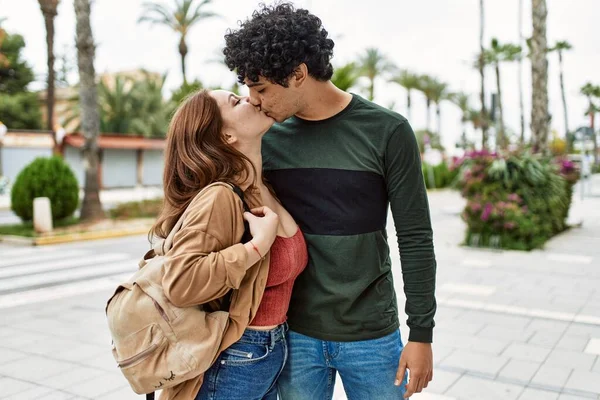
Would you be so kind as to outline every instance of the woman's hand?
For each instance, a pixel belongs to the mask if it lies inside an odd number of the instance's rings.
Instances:
[[[279,218],[277,214],[269,208],[265,206],[262,207],[251,209],[251,213],[245,212],[243,216],[244,218],[249,224],[250,231],[253,237],[252,241],[263,257],[268,252],[275,239],[279,222]]]

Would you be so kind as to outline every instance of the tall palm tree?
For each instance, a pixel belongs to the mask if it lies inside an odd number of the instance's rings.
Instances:
[[[431,126],[431,105],[435,96],[435,79],[428,75],[421,75],[419,78],[418,90],[422,92],[425,97],[426,103],[426,130],[430,132],[432,131]]]
[[[180,35],[179,49],[183,79],[187,83],[186,76],[185,58],[188,52],[188,47],[186,41],[187,34],[193,25],[203,20],[217,16],[216,12],[204,11],[209,4],[213,1],[211,0],[202,0],[194,9],[193,6],[197,0],[173,0],[175,8],[171,9],[166,5],[153,2],[144,2],[142,5],[143,9],[143,13],[137,22],[148,22],[152,24],[159,24],[167,26]]]
[[[407,93],[407,116],[409,120],[412,120],[412,113],[411,109],[412,105],[412,90],[419,90],[420,76],[407,70],[402,70],[399,74],[395,75],[390,81],[404,87]]]
[[[518,76],[519,96],[520,118],[520,144],[523,145],[525,141],[525,114],[523,92],[523,77],[522,71],[523,57],[520,57],[518,61]],[[518,11],[518,44],[523,47],[523,37],[524,39],[523,30],[523,0],[519,0]]]
[[[563,52],[572,49],[572,45],[566,41],[558,41],[553,47],[548,50],[550,52],[555,51],[558,53],[559,65],[559,75],[563,107],[565,128],[565,138],[569,133],[568,115],[567,108],[566,96],[565,94],[563,62]]]
[[[374,98],[374,86],[375,78],[380,76],[386,72],[390,72],[394,70],[394,66],[383,53],[382,54],[378,48],[367,48],[364,54],[360,56],[358,61],[361,74],[369,79],[369,99],[371,102]]]
[[[483,119],[487,114],[486,104],[485,99],[485,80],[484,43],[484,30],[485,26],[484,9],[484,0],[480,0],[480,33],[479,37],[480,41],[480,51],[478,59],[477,66],[479,70],[481,83],[480,81],[481,88],[480,93],[481,109],[481,114]],[[481,125],[482,137],[482,148],[486,149],[487,145],[487,131],[488,127],[484,124]]]
[[[331,79],[332,83],[337,87],[342,90],[347,91],[351,88],[356,85],[360,76],[360,72],[358,68],[355,63],[351,62],[340,67],[334,69],[333,75]]]
[[[595,115],[598,111],[598,107],[593,102],[594,98],[600,98],[600,87],[594,85],[588,82],[580,89],[581,94],[587,97],[588,101],[588,108],[585,113],[590,116],[590,126],[592,133],[593,137],[594,153],[594,160],[595,164],[598,164],[598,149],[597,136],[595,130]]]
[[[448,90],[448,86],[446,83],[438,81],[437,79],[434,79],[431,84],[431,88],[432,102],[436,108],[437,129],[437,133],[440,137],[442,136],[441,127],[441,102],[445,100],[449,100],[450,94]]]
[[[548,76],[546,23],[548,11],[547,10],[546,0],[532,0],[532,13],[533,31],[531,39],[532,91],[532,105],[531,122],[533,145],[533,152],[546,152],[547,148],[549,125],[548,96],[547,82]]]
[[[99,120],[97,95],[94,64],[95,52],[95,46],[90,21],[90,0],[74,0],[74,4],[76,19],[76,43],[78,54],[78,65],[80,81],[80,94],[82,131],[85,138],[83,154],[85,159],[85,176],[84,197],[81,212],[81,220],[92,220],[105,217],[100,201],[99,194],[98,163],[98,154],[97,139],[99,132]]]
[[[57,8],[60,0],[38,0],[44,19],[46,31],[47,55],[47,66],[48,70],[47,79],[47,94],[46,98],[47,120],[47,129],[54,132],[54,120],[55,86],[55,72],[54,65],[55,61],[54,46],[54,20],[57,15]],[[54,148],[55,152],[58,150],[58,145],[54,137],[55,144]]]
[[[449,94],[449,100],[458,107],[461,111],[462,137],[466,139],[466,126],[470,119],[470,114],[471,110],[469,106],[469,95],[463,92],[457,92]]]
[[[495,38],[492,39],[490,49],[486,49],[484,55],[484,60],[485,64],[493,66],[495,70],[497,86],[498,100],[498,112],[499,110],[498,125],[497,144],[503,148],[507,148],[508,142],[505,130],[503,115],[503,109],[501,85],[500,64],[503,62],[510,62],[520,59],[522,50],[521,46],[512,44],[502,44]]]

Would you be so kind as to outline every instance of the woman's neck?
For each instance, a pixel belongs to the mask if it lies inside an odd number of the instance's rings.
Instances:
[[[260,187],[262,184],[262,161],[261,146],[259,141],[258,145],[248,146],[244,146],[237,149],[250,160],[251,166],[255,167],[253,172],[252,168],[249,168],[249,175],[247,179],[242,185],[247,186],[254,182],[256,186]],[[256,172],[256,175],[253,174]]]

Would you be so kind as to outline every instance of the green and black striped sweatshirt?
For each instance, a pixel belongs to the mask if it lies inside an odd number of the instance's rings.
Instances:
[[[263,139],[263,171],[283,204],[299,224],[305,235],[309,253],[309,265],[296,281],[288,314],[290,328],[299,333],[327,341],[357,341],[382,337],[399,328],[397,302],[394,288],[386,229],[388,206],[391,206],[400,252],[410,341],[431,342],[436,308],[435,293],[436,266],[428,201],[422,174],[420,156],[414,133],[407,120],[400,115],[353,94],[353,99],[344,110],[330,118],[318,121],[309,121],[294,117],[272,127]]]

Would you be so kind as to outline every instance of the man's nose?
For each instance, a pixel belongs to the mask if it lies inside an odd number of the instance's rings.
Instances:
[[[248,97],[248,101],[251,102],[249,103],[256,107],[260,107],[260,99],[256,96],[251,93],[250,93]]]

